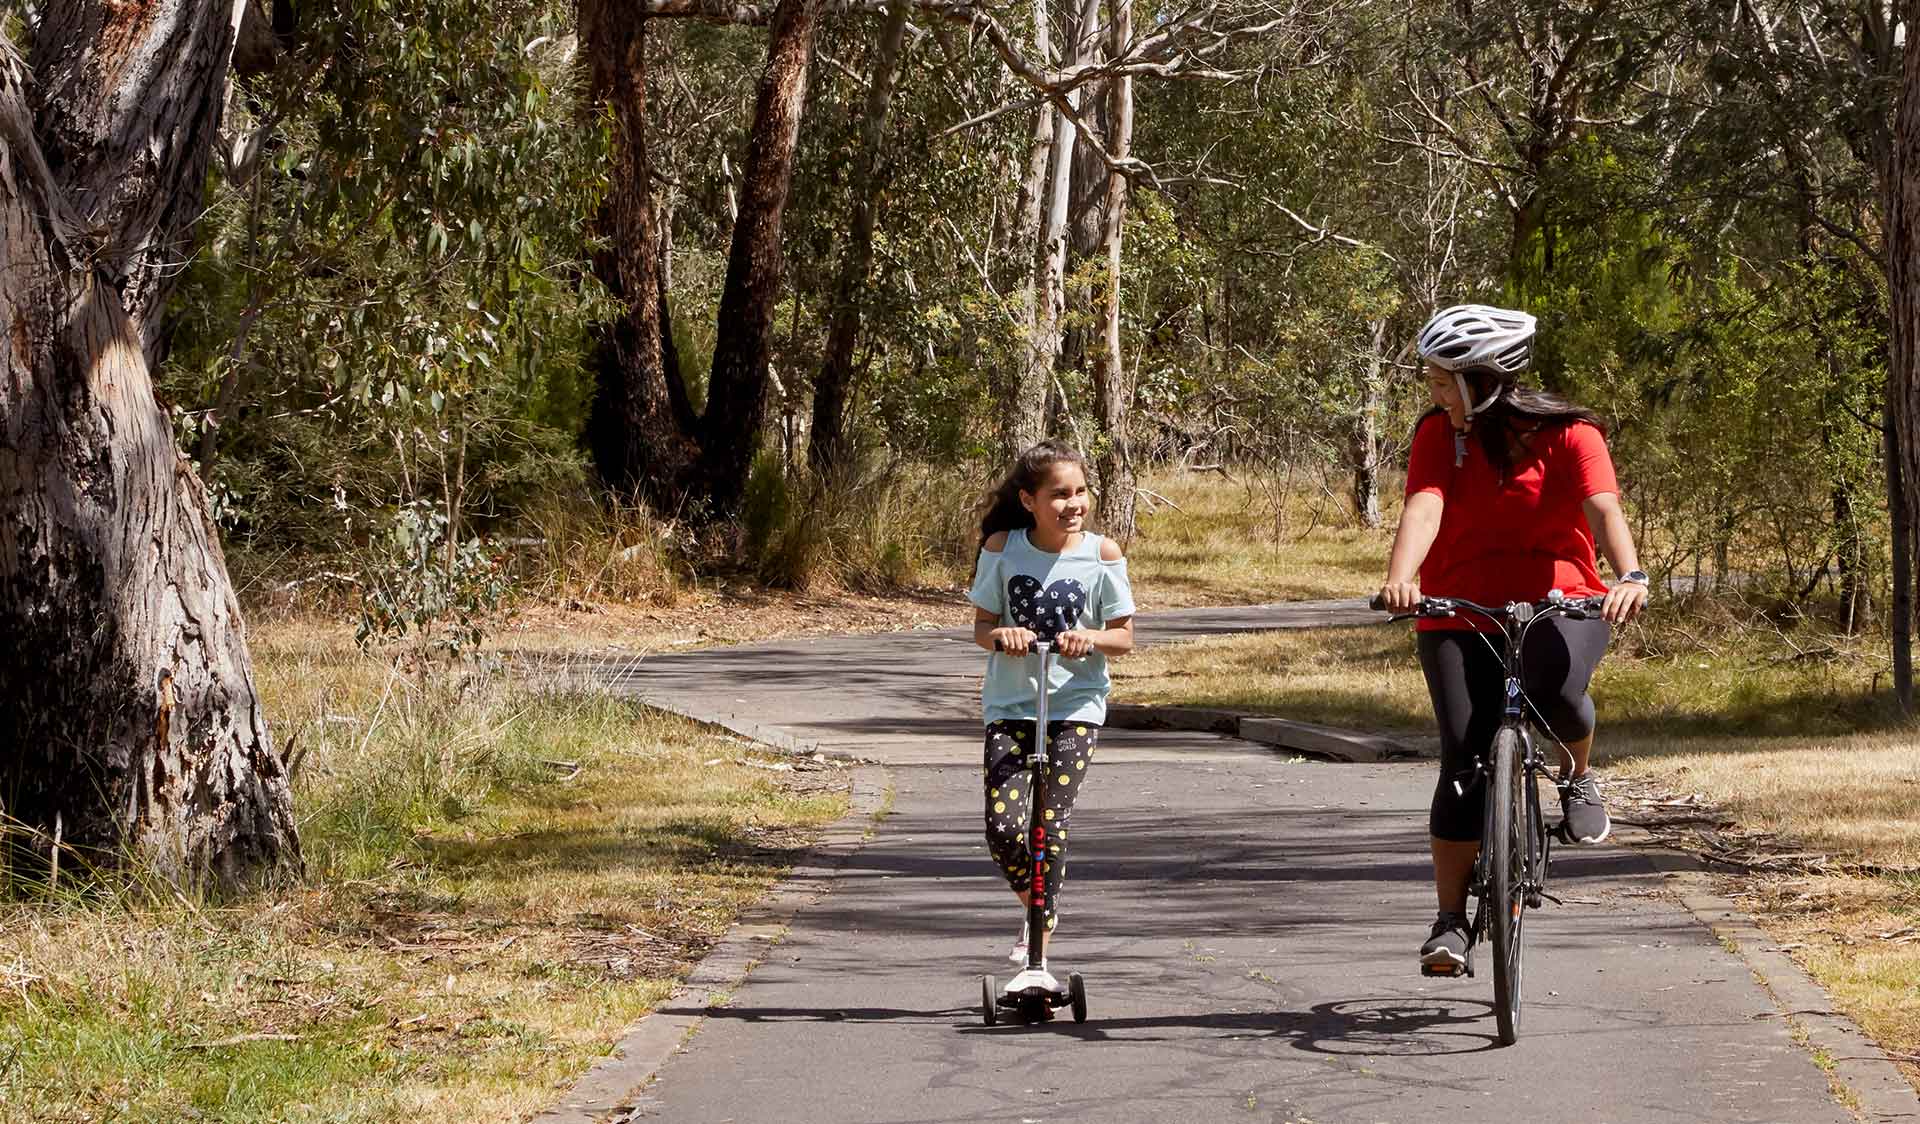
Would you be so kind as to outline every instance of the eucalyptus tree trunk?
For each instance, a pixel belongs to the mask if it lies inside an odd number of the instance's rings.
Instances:
[[[1367,528],[1377,529],[1383,524],[1379,503],[1379,470],[1381,457],[1380,414],[1384,407],[1386,388],[1386,318],[1379,318],[1372,323],[1371,347],[1361,385],[1360,399],[1351,422],[1348,453],[1351,476],[1351,501],[1356,515]]]
[[[1026,369],[1020,382],[1016,404],[1015,444],[1022,448],[1045,435],[1049,427],[1046,405],[1062,350],[1066,304],[1065,281],[1071,235],[1070,204],[1078,125],[1056,108],[1049,162],[1050,170],[1036,278],[1036,304],[1033,329],[1029,334]],[[1074,30],[1073,64],[1083,64],[1091,59],[1090,31],[1098,17],[1098,0],[1086,0]],[[1064,95],[1077,114],[1082,103],[1078,88]]]
[[[1016,227],[1010,245],[1019,257],[1019,322],[1023,352],[1006,383],[1006,399],[1003,405],[1003,449],[1007,456],[1013,456],[1045,437],[1045,398],[1051,374],[1051,360],[1044,366],[1038,361],[1043,325],[1052,323],[1046,303],[1047,220],[1051,209],[1050,177],[1059,113],[1053,106],[1044,102],[1035,107],[1027,163],[1018,194]],[[1051,22],[1046,0],[1032,0],[1032,54],[1038,65],[1052,64]]]
[[[767,62],[760,78],[721,302],[705,412],[695,417],[677,365],[669,363],[660,236],[651,200],[651,172],[646,145],[645,5],[618,0],[581,0],[579,16],[589,64],[592,100],[611,107],[614,123],[607,224],[611,248],[595,269],[625,303],[622,319],[600,330],[599,386],[588,430],[604,480],[616,489],[639,494],[670,512],[703,522],[725,521],[739,506],[765,414],[773,317],[783,277],[781,234],[822,0],[780,0],[772,15]]]
[[[1096,468],[1100,484],[1099,512],[1105,532],[1125,543],[1130,542],[1136,530],[1136,481],[1130,433],[1130,409],[1134,389],[1122,349],[1121,330],[1123,254],[1123,232],[1129,185],[1124,175],[1109,168],[1106,179],[1106,196],[1102,220],[1106,262],[1101,339],[1092,366],[1097,421],[1102,438]],[[1106,137],[1111,155],[1118,161],[1129,156],[1133,123],[1132,79],[1125,74],[1113,77],[1107,85]],[[1107,50],[1110,58],[1122,57],[1131,38],[1132,0],[1111,0]]]
[[[607,194],[598,222],[606,247],[595,259],[595,274],[622,306],[620,318],[596,328],[595,364],[597,388],[589,424],[589,442],[602,480],[622,494],[642,496],[675,511],[685,503],[699,449],[693,435],[697,422],[677,366],[666,362],[662,244],[653,202],[646,132],[647,102],[646,15],[644,6],[615,0],[582,0],[577,14],[587,63],[589,104],[606,107],[611,123]]]
[[[1910,570],[1915,546],[1913,535],[1920,522],[1920,464],[1920,38],[1909,33],[1905,44],[1903,74],[1887,178],[1887,255],[1890,323],[1889,402],[1892,425],[1889,429],[1889,495],[1898,506],[1894,527],[1906,547],[1906,568]],[[1902,574],[1898,552],[1892,610],[1896,692],[1908,713],[1912,713],[1911,632],[1913,615],[1911,574]]]
[[[235,0],[188,0],[136,7],[104,0],[67,0],[44,8],[30,67],[0,38],[0,341],[0,651],[0,798],[15,853],[45,851],[53,836],[101,861],[125,857],[174,882],[229,888],[300,870],[300,855],[285,769],[275,753],[254,683],[245,632],[203,490],[153,393],[149,360],[171,279],[178,275],[201,196],[239,13]]]
[[[1897,423],[1891,393],[1891,376],[1883,420],[1885,462],[1890,515],[1891,577],[1892,586],[1889,605],[1893,684],[1897,700],[1904,714],[1913,714],[1912,634],[1914,619],[1914,597],[1912,516],[1908,509]]]
[[[856,199],[837,279],[821,369],[815,383],[808,460],[815,473],[831,472],[843,457],[849,392],[853,377],[853,359],[860,323],[861,296],[871,271],[878,199],[883,183],[881,153],[911,5],[906,0],[892,0],[874,56],[864,119],[863,149],[855,179]]]

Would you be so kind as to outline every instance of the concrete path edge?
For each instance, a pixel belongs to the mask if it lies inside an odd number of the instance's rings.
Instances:
[[[662,1013],[666,1009],[704,1009],[726,1000],[785,934],[795,916],[830,889],[836,872],[866,843],[876,822],[882,817],[891,794],[891,775],[880,765],[862,764],[853,770],[851,799],[847,813],[832,824],[785,878],[741,916],[667,999],[624,1031],[610,1053],[595,1063],[558,1102],[532,1118],[534,1124],[593,1124],[631,1112],[637,1098],[675,1051],[695,1033],[704,1016]]]
[[[1920,1120],[1920,1103],[1916,1091],[1887,1052],[1850,1018],[1835,1010],[1831,996],[1734,901],[1717,892],[1700,863],[1692,855],[1658,846],[1646,832],[1633,832],[1619,842],[1632,846],[1669,877],[1679,902],[1747,964],[1759,984],[1772,996],[1780,1015],[1802,1038],[1802,1044],[1827,1075],[1836,1097],[1862,1119],[1880,1123]],[[1839,1092],[1842,1088],[1852,1095],[1852,1103]]]

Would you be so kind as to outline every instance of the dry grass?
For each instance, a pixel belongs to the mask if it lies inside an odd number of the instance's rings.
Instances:
[[[1281,487],[1281,483],[1264,477],[1168,471],[1147,476],[1142,485],[1151,495],[1140,504],[1139,533],[1129,550],[1129,567],[1143,611],[1194,606],[1356,596],[1376,587],[1390,543],[1392,512],[1388,513],[1389,530],[1369,530],[1354,523],[1338,498]]]
[[[218,909],[101,882],[91,890],[0,909],[0,1121],[459,1121],[525,1118],[604,1051],[621,1029],[667,994],[679,976],[845,807],[844,774],[830,766],[776,772],[739,742],[599,696],[514,688],[495,675],[410,681],[353,652],[339,629],[280,630],[256,641],[258,675],[283,735],[302,730],[296,793],[310,878],[306,887]]]
[[[1746,838],[1773,837],[1778,845],[1869,868],[1920,872],[1920,747],[1911,733],[1829,737],[1631,739],[1615,748],[1610,772],[1621,779],[1648,784],[1685,797],[1696,793],[1736,824]]]
[[[1256,633],[1194,643],[1152,646],[1113,664],[1114,697],[1117,701],[1210,707],[1285,716],[1306,721],[1370,730],[1424,729],[1432,725],[1424,679],[1411,654],[1411,641],[1400,629],[1361,628]]]

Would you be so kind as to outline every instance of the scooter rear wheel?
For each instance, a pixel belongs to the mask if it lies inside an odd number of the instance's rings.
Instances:
[[[996,1025],[998,1020],[997,1005],[997,997],[994,977],[990,974],[981,976],[982,1002],[982,1012],[985,1025],[991,1027]]]
[[[1087,1000],[1084,981],[1078,972],[1069,974],[1069,996],[1072,1015],[1076,1023],[1084,1023],[1087,1018]]]

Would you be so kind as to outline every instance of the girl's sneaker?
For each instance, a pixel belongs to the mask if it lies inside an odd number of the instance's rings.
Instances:
[[[1027,963],[1029,952],[1029,938],[1027,925],[1024,921],[1018,938],[1015,944],[1008,954],[1007,958],[1011,963],[1022,964]],[[1057,931],[1058,921],[1057,916],[1055,922],[1050,932]]]

